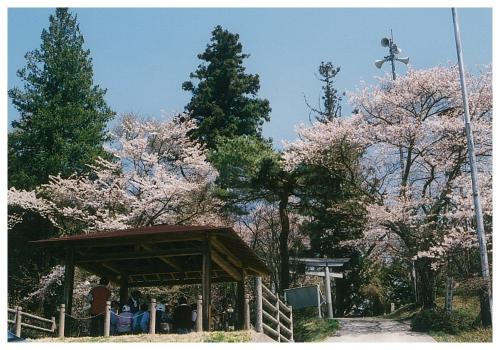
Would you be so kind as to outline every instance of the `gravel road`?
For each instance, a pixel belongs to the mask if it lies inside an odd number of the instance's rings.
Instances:
[[[341,327],[335,336],[327,338],[324,342],[436,342],[433,338],[423,333],[410,331],[410,324],[391,320],[376,318],[338,318]]]

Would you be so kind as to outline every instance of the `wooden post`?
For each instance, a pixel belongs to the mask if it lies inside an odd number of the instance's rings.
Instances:
[[[64,338],[65,332],[65,304],[61,304],[60,306],[59,315],[59,338]]]
[[[250,310],[249,295],[247,294],[245,295],[244,304],[244,325],[243,329],[245,330],[249,330],[250,328]]]
[[[294,342],[293,333],[293,310],[292,305],[289,305],[290,311],[290,329],[291,333],[290,340],[292,342]]]
[[[244,328],[245,318],[244,320],[245,308],[245,290],[244,279],[242,280],[237,282],[237,297],[236,308],[237,314],[238,316],[236,325],[236,329],[240,330]]]
[[[109,337],[110,333],[110,319],[111,303],[110,301],[106,301],[105,313],[104,322],[104,335],[105,337]]]
[[[119,297],[120,295],[120,305],[125,305],[127,302],[129,297],[128,292],[128,276],[126,275],[121,275],[120,284]]]
[[[202,332],[203,323],[202,322],[203,306],[203,302],[202,295],[198,295],[197,302],[197,312],[196,327],[196,331],[198,332]]]
[[[150,304],[150,319],[149,330],[149,334],[155,334],[156,322],[156,299],[154,298],[152,298]]]
[[[276,292],[275,296],[277,300],[276,301],[276,308],[277,312],[276,316],[277,324],[278,342],[281,342],[280,324],[280,316],[279,299],[279,294],[277,293]]]
[[[63,299],[64,297],[63,303],[65,304],[66,310],[65,312],[69,315],[73,314],[72,313],[73,292],[74,278],[74,250],[71,248],[69,248],[66,253],[65,264],[64,290]],[[70,323],[71,321],[69,316],[66,323],[68,331],[70,328]]]
[[[54,333],[56,329],[56,323],[55,318],[53,315],[51,318],[52,323],[51,328],[52,333]]]
[[[262,279],[259,275],[255,280],[256,282],[256,323],[255,327],[257,332],[262,333],[263,331],[263,325],[262,321],[263,316],[262,309]]]
[[[208,237],[205,241],[205,247],[203,255],[202,280],[202,296],[203,306],[202,311],[203,331],[210,331],[211,327],[210,313],[211,301],[211,243]]]
[[[16,317],[15,330],[15,334],[18,338],[19,337],[21,336],[22,320],[22,307],[18,306],[16,309]]]

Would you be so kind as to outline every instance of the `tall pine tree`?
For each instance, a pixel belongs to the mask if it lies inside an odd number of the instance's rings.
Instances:
[[[242,46],[239,40],[239,35],[231,33],[220,26],[216,26],[212,33],[211,41],[204,52],[197,57],[205,62],[199,65],[196,71],[190,74],[191,80],[183,83],[182,88],[192,93],[192,97],[186,109],[197,122],[198,127],[193,133],[193,137],[200,139],[209,149],[214,149],[220,136],[228,138],[244,135],[260,137],[263,122],[269,120],[269,114],[271,110],[268,100],[257,98],[257,93],[260,88],[259,76],[245,73],[243,62],[250,55],[242,53]],[[197,81],[197,86],[193,81]]]
[[[76,16],[71,14],[66,8],[57,8],[54,16],[50,16],[49,30],[43,29],[41,36],[42,42],[40,48],[25,54],[27,65],[16,73],[24,83],[23,89],[15,88],[8,91],[12,102],[20,113],[20,119],[12,123],[14,130],[9,136],[9,185],[19,188],[30,189],[48,181],[49,175],[61,173],[65,177],[75,172],[80,173],[85,171],[86,165],[98,156],[105,155],[102,146],[106,138],[105,129],[107,122],[112,119],[115,113],[109,108],[104,99],[106,91],[93,83],[93,68],[89,50],[84,49],[84,39],[79,29]]]
[[[48,181],[49,176],[60,173],[64,176],[85,172],[87,164],[97,157],[106,155],[102,147],[106,139],[105,127],[107,123],[115,114],[108,106],[104,99],[106,91],[93,83],[93,68],[89,50],[84,49],[84,39],[79,29],[76,16],[64,8],[58,8],[50,18],[49,28],[42,31],[40,48],[29,52],[25,56],[27,64],[16,73],[23,82],[23,87],[9,90],[9,95],[20,114],[20,119],[12,123],[13,129],[8,138],[8,186],[29,190]],[[15,303],[32,291],[33,286],[37,285],[39,278],[55,264],[52,257],[32,247],[26,241],[48,238],[55,234],[52,224],[35,213],[26,213],[23,223],[9,231],[8,248],[8,280],[9,302]],[[43,305],[29,305],[25,303],[26,308],[43,310]],[[46,310],[54,311],[53,305]]]
[[[341,116],[342,112],[341,101],[342,103],[342,96],[346,96],[344,92],[339,96],[337,91],[334,86],[334,80],[336,76],[340,71],[340,67],[335,67],[332,62],[324,62],[322,61],[318,69],[319,76],[318,79],[322,84],[323,95],[321,96],[322,106],[319,103],[317,108],[311,106],[306,98],[306,104],[310,110],[310,118],[312,113],[316,120],[320,122],[325,123]]]

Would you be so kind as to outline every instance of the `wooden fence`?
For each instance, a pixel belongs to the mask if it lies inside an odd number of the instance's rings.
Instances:
[[[55,334],[57,328],[56,324],[55,317],[49,319],[38,316],[22,311],[22,307],[18,306],[13,309],[8,307],[8,316],[13,315],[12,319],[8,317],[7,323],[14,325],[14,330],[17,337],[21,337],[22,328],[26,328],[48,333]],[[48,324],[49,328],[42,327],[32,324],[33,321],[37,321],[43,324]],[[25,323],[29,321],[31,323]]]
[[[66,317],[70,317],[76,320],[80,318],[65,314],[65,304],[61,304],[59,308],[58,326],[55,317],[48,319],[31,314],[22,311],[22,307],[8,308],[8,314],[14,316],[7,319],[9,324],[14,325],[16,336],[20,337],[22,328],[27,328],[49,333],[55,335],[57,329],[59,338],[64,338],[65,334],[65,329]],[[150,319],[149,326],[149,334],[155,334],[156,324],[156,299],[152,298],[149,304]],[[103,335],[107,337],[110,336],[111,312],[111,302],[107,300],[104,315],[104,324]],[[195,327],[195,332],[202,332],[202,316],[203,312],[202,307],[202,297],[200,294],[197,301],[197,317]],[[244,329],[250,329],[250,317],[249,296],[245,294],[244,303],[244,320],[243,325]],[[49,324],[49,329],[28,323],[23,323],[27,320],[35,320]],[[79,320],[88,320],[93,317],[86,317]]]
[[[278,293],[273,293],[264,285],[262,283],[261,277],[257,277],[256,282],[256,293],[257,291],[256,314],[257,318],[256,323],[256,328],[257,332],[262,332],[268,335],[275,340],[279,342],[293,342],[293,318],[292,307],[285,304],[280,298]]]

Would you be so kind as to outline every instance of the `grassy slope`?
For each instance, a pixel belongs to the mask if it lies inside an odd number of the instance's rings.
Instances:
[[[453,335],[442,332],[428,332],[437,342],[492,342],[492,328],[480,328],[478,329],[474,329],[460,333],[456,335]],[[453,305],[455,310],[462,310],[475,316],[479,314],[480,310],[480,305],[477,297],[464,296],[456,295],[454,298]],[[397,320],[410,320],[414,315],[420,311],[421,309],[411,304],[403,307],[397,310],[393,313],[384,317]],[[444,307],[444,297],[437,297],[436,301],[437,307]]]
[[[430,332],[429,334],[435,338],[439,342],[492,342],[492,327],[488,328],[482,328],[474,329],[462,332],[456,335],[452,335],[441,332]],[[475,316],[479,315],[480,311],[480,304],[477,297],[467,296],[455,296],[453,302],[453,307],[455,311],[460,309]],[[438,307],[444,307],[444,299],[443,297],[437,298],[436,303]]]
[[[28,340],[35,342],[185,342],[238,342],[250,342],[252,338],[251,331],[236,331],[234,332],[206,332],[183,334],[165,334],[151,335],[147,334],[115,336],[109,337],[90,337],[68,338],[63,339],[55,338],[45,338]]]
[[[339,327],[339,323],[335,320],[321,319],[317,318],[317,308],[307,308],[309,309],[298,310],[294,310],[294,338],[295,342],[315,342],[323,340],[328,337],[334,335]]]
[[[428,332],[436,341],[441,342],[458,342],[475,343],[479,343],[492,342],[492,327],[488,328],[483,328],[462,332],[456,335],[452,335],[441,332]]]

